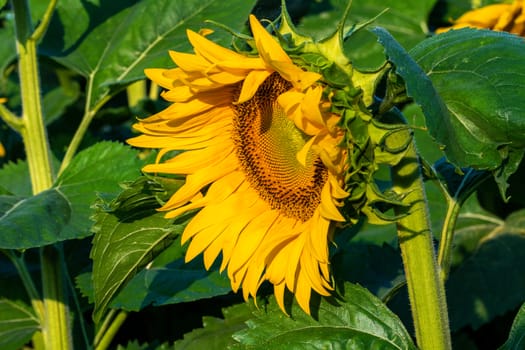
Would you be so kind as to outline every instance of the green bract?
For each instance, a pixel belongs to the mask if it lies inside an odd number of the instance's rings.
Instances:
[[[354,67],[344,51],[343,46],[345,40],[358,30],[367,26],[371,21],[353,27],[349,31],[345,31],[345,24],[350,8],[349,4],[334,33],[318,41],[297,32],[283,3],[280,25],[277,33],[282,45],[290,54],[296,63],[306,69],[322,74],[325,87],[324,93],[331,103],[332,112],[342,117],[339,126],[344,131],[343,146],[347,151],[347,172],[345,180],[345,190],[351,194],[346,200],[346,214],[349,221],[355,224],[364,213],[370,222],[376,224],[386,224],[396,220],[398,216],[386,214],[385,209],[403,205],[398,197],[390,192],[383,192],[377,184],[374,175],[381,165],[394,166],[400,161],[412,139],[411,133],[407,127],[401,114],[395,112],[379,113],[374,104],[374,97],[377,84],[389,67],[385,64],[373,72],[361,72]]]

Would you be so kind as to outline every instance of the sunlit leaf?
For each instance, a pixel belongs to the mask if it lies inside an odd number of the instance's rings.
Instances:
[[[521,73],[520,63],[525,57],[525,46],[522,39],[514,35],[486,30],[463,29],[452,31],[427,39],[410,51],[410,56],[383,28],[375,28],[374,32],[384,46],[389,59],[395,64],[396,71],[405,80],[408,94],[422,107],[430,133],[444,147],[444,151],[449,161],[460,167],[471,167],[481,170],[492,170],[503,195],[506,191],[508,178],[517,168],[524,154],[525,138],[525,121],[522,117],[525,107],[525,99],[519,97],[520,87],[525,84],[525,75]]]
[[[383,303],[362,287],[348,283],[344,287],[344,301],[334,301],[337,305],[322,299],[318,309],[314,309],[314,317],[308,315],[297,308],[293,310],[292,317],[287,316],[282,313],[272,298],[269,304],[265,310],[261,309],[254,312],[255,317],[247,322],[249,328],[235,334],[234,338],[241,343],[233,348],[246,349],[325,349],[329,348],[358,349],[416,349],[409,334],[397,316],[387,309]]]
[[[29,308],[29,307],[21,303],[4,299],[0,299],[0,348],[4,350],[16,350],[21,349],[23,345],[29,341],[34,333],[39,329],[39,321]]]
[[[158,254],[167,248],[183,230],[184,225],[164,218],[164,214],[156,211],[160,206],[156,196],[164,195],[164,190],[161,185],[147,178],[139,178],[124,191],[107,207],[101,204],[95,216],[96,221],[94,226],[95,234],[91,256],[93,260],[93,285],[95,306],[94,319],[96,323],[100,321],[112,299],[132,277]]]
[[[68,238],[82,238],[91,234],[90,229],[92,222],[90,218],[93,212],[91,207],[99,195],[116,195],[120,190],[119,184],[124,181],[131,180],[140,174],[141,163],[136,156],[136,152],[129,147],[119,143],[107,142],[100,142],[76,155],[72,161],[56,181],[54,188],[66,197],[71,210],[71,218],[61,235]]]
[[[204,20],[214,20],[238,30],[243,26],[255,1],[236,0],[229,1],[227,7],[221,0],[185,0],[103,1],[97,0],[89,1],[65,0],[58,2],[56,13],[41,45],[42,52],[89,79],[88,104],[91,109],[109,95],[111,86],[126,84],[144,77],[143,69],[154,67],[174,67],[168,55],[168,50],[188,51],[190,46],[185,33],[187,29],[197,30],[209,26]],[[214,40],[226,45],[231,38],[230,34],[219,29],[213,36]]]

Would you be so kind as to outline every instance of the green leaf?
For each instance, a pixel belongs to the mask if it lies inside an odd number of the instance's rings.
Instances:
[[[177,350],[199,350],[203,349],[212,350],[223,350],[236,343],[232,336],[235,333],[247,327],[246,322],[252,315],[254,307],[247,303],[242,303],[223,309],[223,319],[214,317],[206,316],[203,317],[203,328],[194,329],[189,333],[185,334],[183,339],[176,341],[174,345]]]
[[[234,334],[234,338],[242,344],[237,347],[243,349],[325,349],[329,348],[360,349],[416,349],[410,336],[397,316],[387,309],[383,303],[364,288],[347,282],[344,286],[344,300],[321,300],[320,304],[313,317],[306,314],[300,310],[294,310],[292,317],[284,315],[272,297],[266,310],[260,309],[253,314],[257,317],[247,322],[250,328]]]
[[[503,152],[505,145],[516,149],[525,147],[525,122],[522,117],[525,105],[519,89],[525,82],[521,67],[525,54],[522,38],[507,33],[484,30],[463,29],[449,32],[427,39],[411,50],[410,54],[421,68],[426,72],[432,83],[449,110],[448,119],[443,123],[443,116],[427,115],[430,132],[444,145],[453,149],[445,151],[452,161],[462,166],[472,166],[483,169],[493,169],[499,166],[506,156]],[[459,152],[452,148],[451,143],[458,143]],[[455,135],[448,129],[451,125],[455,128]]]
[[[525,348],[525,303],[522,305],[515,318],[511,328],[508,340],[498,349],[500,350],[508,350],[521,349]]]
[[[456,330],[462,327],[467,326],[477,329],[497,316],[515,308],[524,301],[525,279],[523,272],[525,268],[525,210],[520,210],[510,215],[503,224],[495,227],[481,239],[474,253],[451,273],[447,286],[448,303],[452,329]]]
[[[96,200],[98,196],[103,195],[107,196],[116,195],[120,190],[119,183],[133,179],[140,174],[141,162],[137,157],[137,153],[131,147],[111,142],[100,142],[76,155],[68,166],[55,182],[54,188],[65,196],[69,204],[71,212],[71,219],[61,234],[65,239],[85,237],[91,235],[90,228],[93,221],[89,218],[92,214],[91,206]]]
[[[75,277],[75,286],[80,292],[83,297],[87,298],[88,302],[88,303],[93,304],[94,302],[94,293],[93,288],[92,273],[90,272],[85,272]]]
[[[231,286],[228,277],[215,269],[206,270],[201,262],[195,262],[185,263],[183,257],[163,267],[153,267],[145,269],[140,272],[132,279],[115,299],[111,306],[115,308],[121,308],[130,311],[138,311],[149,305],[158,306],[198,300],[226,294],[231,291]],[[180,246],[180,240],[176,240],[171,244],[175,246]],[[180,249],[183,256],[184,250]]]
[[[502,219],[482,208],[476,196],[472,195],[462,206],[455,226],[454,235],[454,243],[452,252],[451,263],[453,267],[458,266],[473,255],[480,245],[482,240],[489,235],[505,225],[505,223]]]
[[[157,197],[165,195],[163,186],[147,177],[143,177],[128,186],[107,208],[100,204],[94,218],[96,222],[94,226],[95,236],[91,253],[93,261],[93,285],[95,306],[94,315],[95,323],[99,323],[106,311],[109,304],[116,295],[132,277],[158,254],[167,248],[182,231],[184,227],[183,223],[165,219],[164,214],[156,211],[160,206]]]
[[[0,207],[3,215],[0,218],[0,248],[5,249],[24,249],[43,246],[49,244],[69,238],[63,236],[63,230],[70,221],[71,215],[71,209],[67,200],[63,193],[55,189],[51,189],[28,198],[20,200],[16,197],[8,196],[0,196]]]
[[[443,147],[448,160],[458,167],[472,167],[479,170],[494,170],[493,174],[498,182],[501,193],[505,193],[507,179],[517,168],[524,154],[525,140],[525,121],[522,117],[525,107],[525,99],[519,97],[519,87],[525,85],[525,77],[521,72],[521,63],[525,56],[525,50],[519,37],[505,33],[484,30],[464,29],[452,31],[427,39],[410,51],[411,56],[381,27],[373,30],[383,45],[389,58],[396,66],[396,71],[405,80],[408,94],[422,107],[430,133]]]
[[[17,163],[10,162],[4,165],[0,171],[0,183],[2,187],[10,193],[14,195],[23,197],[30,196],[32,193],[31,181],[30,181],[28,165],[26,161],[19,160]]]
[[[29,341],[33,335],[39,328],[39,321],[29,308],[29,307],[19,302],[15,302],[5,299],[0,299],[0,348],[4,350],[14,350],[21,349],[23,345]]]
[[[89,1],[65,0],[58,3],[55,15],[40,47],[41,51],[66,66],[78,72],[89,79],[88,106],[91,109],[112,93],[111,87],[125,84],[144,78],[143,69],[154,67],[174,67],[173,62],[169,58],[167,50],[188,51],[190,47],[185,33],[187,29],[198,30],[206,25],[204,20],[214,20],[238,30],[243,26],[255,1],[237,0],[229,1],[227,7],[222,0],[181,0],[105,1],[95,0]],[[214,40],[226,45],[231,37],[229,33],[220,30],[212,36]]]
[[[91,206],[95,201],[98,195],[108,195],[115,194],[119,189],[119,183],[137,176],[141,166],[136,154],[130,147],[118,143],[102,142],[79,153],[56,181],[53,188],[38,194],[24,199],[11,196],[0,196],[0,207],[4,208],[0,219],[0,247],[8,249],[24,249],[42,246],[65,240],[87,237],[91,234],[90,228],[92,224],[90,217],[92,213]],[[18,165],[9,166],[4,170],[0,172],[0,178],[4,176],[24,173],[27,169],[25,162]],[[26,177],[22,176],[13,180],[9,189],[13,189],[19,192],[25,192]]]

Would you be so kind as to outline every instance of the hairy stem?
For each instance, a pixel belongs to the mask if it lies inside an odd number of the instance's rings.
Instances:
[[[406,209],[398,209],[396,214],[406,214],[397,223],[399,241],[405,272],[418,345],[422,350],[433,349],[451,349],[451,343],[444,287],[439,275],[433,246],[427,205],[417,152],[414,143],[411,143],[404,159],[392,169],[393,188],[397,193],[405,195],[403,201],[411,206]]]
[[[38,66],[35,41],[31,39],[32,27],[30,16],[29,8],[26,0],[13,0],[12,3],[15,15],[17,47],[19,58],[19,71],[21,95],[23,109],[22,118],[23,125],[19,128],[25,147],[33,191],[34,195],[51,187],[53,182],[49,152],[49,146],[43,119]]]
[[[66,300],[64,281],[64,273],[61,255],[58,248],[53,246],[46,246],[41,249],[42,275],[42,282],[46,317],[43,329],[43,336],[46,349],[73,349],[70,330],[69,309]]]
[[[43,118],[37,54],[37,41],[44,33],[56,4],[54,0],[49,3],[45,16],[35,32],[31,20],[29,5],[27,0],[12,0],[12,7],[15,15],[16,41],[19,63],[19,70],[22,110],[21,122],[18,129],[22,137],[25,147],[33,193],[37,194],[50,188],[53,183],[53,173],[51,167],[49,145]],[[72,349],[70,325],[68,321],[68,311],[67,300],[64,291],[61,254],[58,254],[55,247],[50,246],[41,248],[40,258],[42,270],[43,294],[43,310],[36,310],[40,315],[43,342],[46,349],[60,349],[67,350]]]

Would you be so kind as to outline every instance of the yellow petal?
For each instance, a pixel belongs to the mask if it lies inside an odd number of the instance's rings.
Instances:
[[[173,82],[174,80],[172,78],[168,77],[164,74],[167,70],[166,69],[154,68],[150,68],[144,70],[145,75],[151,80],[153,81],[163,88],[168,89],[172,88],[173,86]]]
[[[175,157],[163,163],[155,164],[148,168],[147,172],[153,172],[177,174],[191,174],[202,168],[210,166],[210,159],[214,159],[216,161],[221,161],[231,153],[232,149],[228,150],[223,147],[208,147],[206,148],[187,151],[179,154]]]
[[[321,192],[321,203],[319,208],[321,215],[325,218],[329,220],[344,222],[345,220],[339,211],[339,209],[334,204],[333,199],[330,192],[330,187],[328,183],[326,183]]]
[[[254,71],[250,72],[244,81],[242,87],[240,95],[236,103],[242,103],[247,101],[253,97],[257,91],[260,85],[267,79],[271,72],[266,70],[262,71]]]
[[[307,278],[304,273],[299,273],[297,278],[295,287],[293,290],[296,299],[300,307],[308,314],[310,314],[310,305],[311,287]]]
[[[267,67],[263,60],[259,57],[243,57],[243,59],[232,60],[230,61],[226,60],[222,61],[216,63],[216,66],[227,71],[232,71],[241,73],[242,72],[247,73],[253,70],[265,70]]]
[[[209,188],[212,193],[207,193],[205,198],[208,203],[203,209],[196,214],[186,227],[182,237],[183,244],[194,235],[206,228],[212,226],[219,216],[222,220],[231,224],[225,231],[224,237],[232,229],[231,225],[239,218],[243,218],[249,213],[248,220],[252,219],[254,214],[249,211],[249,207],[251,206],[250,199],[243,196],[242,193],[236,193],[239,189],[239,187],[244,179],[238,176],[238,173],[233,172],[225,176],[226,182],[220,179]],[[219,192],[221,186],[225,188],[224,192]],[[248,205],[241,210],[240,205]],[[225,240],[224,244],[229,243]],[[234,182],[239,180],[240,183]],[[256,200],[253,197],[251,200]],[[218,186],[213,185],[218,184]]]
[[[179,68],[186,72],[202,72],[208,70],[212,64],[201,56],[193,54],[186,53],[174,51],[169,50],[170,57]]]
[[[475,10],[469,11],[464,14],[457,19],[454,23],[458,23],[471,24],[482,26],[484,28],[490,28],[496,24],[500,16],[506,11],[510,9],[510,4],[493,4],[491,5],[485,6]]]
[[[242,284],[243,292],[243,296],[246,301],[250,295],[255,297],[258,289],[262,283],[261,277],[263,273],[265,266],[263,262],[259,261],[254,261],[252,258],[248,265],[249,266],[244,277],[244,280]]]
[[[189,246],[186,252],[185,258],[185,262],[188,262],[195,258],[199,254],[204,252],[208,247],[224,230],[228,224],[221,221],[218,221],[217,223],[201,231],[193,237]],[[210,260],[205,262],[210,264],[207,266],[211,266]]]
[[[185,204],[206,186],[231,172],[236,169],[237,163],[237,159],[234,157],[226,157],[225,160],[218,163],[214,166],[215,171],[210,171],[209,168],[200,169],[196,172],[187,176],[186,178],[186,182],[168,201],[164,206],[168,208]]]
[[[249,19],[252,32],[253,33],[257,49],[259,54],[267,64],[273,61],[287,62],[291,63],[292,61],[276,40],[272,37],[260,23],[254,15],[250,15]]]
[[[244,58],[244,56],[237,53],[221,46],[190,30],[187,30],[187,35],[190,42],[194,48],[195,52],[207,60],[213,63],[223,61],[229,61],[238,59],[240,60]]]
[[[241,268],[248,261],[262,241],[277,218],[279,214],[277,211],[271,210],[262,213],[251,221],[243,231],[240,236],[234,248],[228,267],[228,273],[230,274],[235,272]]]
[[[276,301],[280,308],[284,313],[288,315],[284,303],[284,296],[286,287],[284,282],[283,282],[279,284],[274,284],[274,293],[276,300]]]
[[[301,68],[292,63],[284,62],[273,61],[269,63],[271,67],[277,71],[284,79],[292,83],[295,88],[300,91],[303,91],[309,87],[321,78],[321,75],[317,73],[302,70]]]

